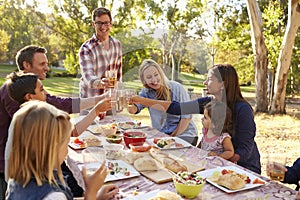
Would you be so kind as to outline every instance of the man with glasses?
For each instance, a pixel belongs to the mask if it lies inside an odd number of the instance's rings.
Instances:
[[[80,82],[80,97],[89,97],[102,94],[109,85],[106,75],[108,70],[117,70],[117,80],[121,80],[122,74],[122,49],[120,41],[110,36],[110,30],[112,26],[112,19],[110,11],[104,7],[95,9],[92,13],[92,25],[95,30],[95,34],[88,40],[82,44],[79,53],[79,62],[82,76]]]

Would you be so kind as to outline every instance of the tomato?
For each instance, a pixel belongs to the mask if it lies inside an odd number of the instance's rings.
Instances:
[[[126,176],[130,176],[130,171],[127,171],[123,174]]]
[[[154,138],[153,141],[154,145],[155,143],[156,145],[161,138]]]
[[[250,178],[247,176],[247,178],[245,182],[247,183],[247,184],[251,182]]]
[[[223,176],[224,175],[228,173],[229,172],[225,169],[224,168],[221,172]]]
[[[84,144],[83,140],[82,142],[77,136],[73,141],[75,143],[80,145]]]

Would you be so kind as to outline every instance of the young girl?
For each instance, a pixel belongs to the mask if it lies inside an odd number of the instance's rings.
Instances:
[[[231,131],[232,127],[231,114],[230,110],[226,108],[226,104],[216,101],[212,101],[205,105],[204,110],[204,115],[202,119],[203,131],[203,136],[201,140],[200,147],[204,150],[209,151],[208,156],[219,156],[225,159],[230,159],[234,154],[234,149],[229,132]]]
[[[10,151],[8,174],[9,179],[8,183],[7,198],[15,200],[22,199],[66,199],[70,200],[73,199],[71,191],[65,183],[63,177],[60,167],[68,152],[68,143],[73,127],[68,114],[63,111],[57,109],[53,106],[44,102],[38,101],[29,101],[22,106],[15,114],[12,121],[14,125],[13,130],[12,150]],[[83,170],[83,176],[86,187],[86,194],[85,199],[96,199],[97,192],[103,184],[107,174],[107,170],[103,163],[97,171],[92,176],[87,178],[85,170]],[[98,198],[104,195],[99,193]]]
[[[181,84],[173,81],[169,81],[162,70],[160,66],[154,61],[150,59],[145,59],[140,67],[139,72],[141,81],[144,86],[140,93],[140,96],[151,99],[166,100],[172,101],[182,102],[190,100],[189,96]],[[152,108],[149,108],[150,117],[151,117],[152,126],[160,131],[165,133],[171,136],[176,136],[181,138],[185,140],[190,143],[195,144],[197,140],[197,130],[195,125],[192,120],[192,115],[175,115],[167,114],[163,112],[156,110]],[[131,114],[136,114],[146,107],[140,104],[128,106],[128,109]]]

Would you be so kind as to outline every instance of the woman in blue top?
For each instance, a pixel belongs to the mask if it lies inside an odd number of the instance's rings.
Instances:
[[[234,131],[232,134],[232,142],[234,146],[235,154],[230,160],[240,165],[257,173],[261,173],[260,155],[256,143],[254,139],[256,134],[256,125],[254,121],[254,114],[251,106],[242,96],[239,84],[238,76],[233,66],[228,64],[219,64],[213,66],[208,72],[208,76],[204,83],[207,89],[207,93],[213,95],[182,103],[166,101],[155,101],[147,99],[143,99],[140,97],[131,98],[133,103],[141,103],[146,106],[151,106],[151,108],[162,110],[172,114],[203,114],[204,105],[209,102],[214,98],[219,101],[226,102],[228,107],[233,111],[233,120]]]
[[[141,91],[139,96],[146,98],[158,100],[162,100],[182,102],[190,100],[189,96],[181,84],[173,81],[169,81],[162,70],[160,66],[154,61],[150,59],[145,59],[141,65],[139,71],[140,78],[144,87]],[[181,138],[185,140],[190,143],[195,144],[197,140],[197,130],[195,125],[192,120],[192,115],[188,114],[181,115],[175,114],[175,115],[163,112],[159,110],[154,109],[150,107],[149,110],[152,126],[160,131],[172,136],[176,136]],[[128,111],[132,114],[136,114],[146,107],[140,104],[132,104],[128,106]]]

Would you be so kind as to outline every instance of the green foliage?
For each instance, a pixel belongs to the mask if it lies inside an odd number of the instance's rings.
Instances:
[[[280,3],[276,1],[270,1],[264,9],[263,12],[262,16],[264,21],[264,33],[265,43],[267,47],[268,51],[268,58],[269,68],[273,70],[276,69],[278,63],[278,59],[285,30],[285,25],[284,18],[281,16],[284,16],[284,11]]]
[[[217,48],[216,61],[215,63],[229,63],[233,65],[236,69],[239,75],[240,81],[242,84],[250,81],[254,81],[254,57],[251,44],[250,28],[246,7],[240,8],[236,8],[231,5],[225,5],[219,9],[222,14],[228,17],[222,17],[221,25],[220,25],[216,35],[218,36]],[[227,10],[232,10],[232,14],[228,16]]]

